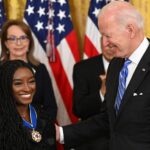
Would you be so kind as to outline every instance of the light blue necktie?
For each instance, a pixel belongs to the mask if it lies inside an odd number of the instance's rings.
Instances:
[[[123,67],[120,72],[119,77],[119,81],[118,90],[115,102],[115,106],[116,114],[118,114],[119,109],[123,96],[126,89],[126,79],[128,75],[128,66],[131,62],[131,60],[127,59],[126,60],[124,63]]]

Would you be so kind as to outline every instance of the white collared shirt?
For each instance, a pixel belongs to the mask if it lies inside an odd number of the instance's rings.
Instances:
[[[130,62],[132,63],[128,65],[128,74],[126,82],[126,87],[127,87],[135,71],[135,70],[137,67],[140,61],[147,49],[149,45],[149,40],[148,42],[147,38],[144,38],[144,39],[137,49],[133,52],[129,58],[132,62]]]
[[[103,55],[102,57],[104,68],[105,73],[107,73],[108,68],[109,64],[109,63],[105,58]]]
[[[105,58],[103,55],[102,57],[104,68],[105,73],[107,73],[108,68],[109,64],[109,63]],[[104,97],[101,91],[100,92],[100,96],[102,103],[104,101]]]

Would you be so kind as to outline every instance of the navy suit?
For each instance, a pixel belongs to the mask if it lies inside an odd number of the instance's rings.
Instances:
[[[75,115],[83,120],[87,119],[87,118],[99,113],[100,111],[101,106],[102,102],[99,91],[100,91],[101,85],[101,81],[99,77],[99,75],[105,74],[104,67],[102,59],[102,55],[97,55],[99,56],[96,56],[86,60],[84,60],[76,64],[75,64],[73,72],[74,89],[73,92],[73,111]]]
[[[99,113],[100,113],[100,109],[102,108],[102,101],[100,95],[101,81],[99,76],[105,74],[103,61],[102,59],[102,55],[100,55],[84,60],[81,61],[76,64],[75,64],[73,72],[74,89],[73,92],[73,111],[75,115],[83,120],[84,120],[90,117]],[[108,148],[108,138],[106,135],[105,137],[96,139],[85,144],[76,149],[79,150],[96,150],[100,149],[103,150],[107,150]]]
[[[102,112],[102,113],[85,121],[78,124],[78,125],[69,126],[64,127],[65,143],[72,145],[76,145],[80,143],[85,142],[91,139],[102,136],[104,130],[110,130],[110,150],[150,150],[150,45],[144,55],[140,61],[124,94],[118,115],[116,116],[114,105],[117,92],[118,85],[118,81],[119,73],[123,65],[124,61],[125,60],[117,58],[112,61],[109,68],[107,76],[107,83],[106,104],[106,108]]]

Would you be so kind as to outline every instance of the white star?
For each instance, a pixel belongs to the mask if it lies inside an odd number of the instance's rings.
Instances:
[[[45,8],[40,7],[38,11],[39,16],[42,17],[40,16],[45,15]]]
[[[31,7],[30,4],[26,10],[29,16],[30,15],[34,13],[33,9],[34,11],[34,7]]]
[[[59,24],[57,28],[55,29],[58,30],[59,34],[61,34],[61,32],[66,31],[64,29],[64,25]]]
[[[55,17],[54,16],[54,10],[52,9],[50,9],[48,13],[49,18]]]
[[[96,3],[103,1],[101,0],[96,0]]]
[[[95,8],[95,10],[91,13],[94,14],[97,19],[98,14],[100,9]]]
[[[65,12],[66,11],[63,11],[59,10],[59,13],[57,15],[60,19],[61,20],[66,17]]]
[[[36,25],[35,26],[39,32],[40,29],[43,29],[43,22],[38,21]]]
[[[47,30],[53,31],[53,26],[54,25],[50,24],[44,28],[48,29]]]
[[[58,4],[59,2],[62,7],[64,3],[65,5],[66,3],[66,1],[64,0],[58,0]]]
[[[68,18],[70,18],[72,20],[71,14],[68,14]]]

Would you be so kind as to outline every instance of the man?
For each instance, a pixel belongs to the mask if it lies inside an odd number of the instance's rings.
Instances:
[[[110,49],[108,46],[103,44],[103,40],[101,37],[101,44],[102,54],[82,61],[78,63],[74,66],[73,75],[74,86],[73,97],[73,111],[75,115],[81,119],[81,121],[99,113],[101,108],[103,104],[102,103],[104,99],[104,95],[106,90],[105,85],[106,74],[109,63],[113,57],[114,53],[114,50]],[[76,149],[79,150],[96,150],[101,148],[103,150],[107,150],[108,148],[108,138],[106,133],[106,136],[102,138],[99,138],[83,145]]]
[[[110,139],[109,144],[110,150],[150,150],[150,50],[149,41],[145,38],[144,34],[143,25],[143,20],[141,16],[137,10],[130,4],[126,2],[119,1],[115,1],[110,3],[104,7],[101,11],[99,15],[99,28],[101,33],[103,37],[104,43],[115,49],[115,54],[116,58],[112,60],[107,73],[106,90],[106,108],[103,113],[92,118],[77,124],[78,125],[74,125],[63,127],[64,138],[64,142],[69,145],[76,145],[80,143],[85,142],[92,139],[97,137],[101,137],[104,130],[110,130]],[[125,81],[125,76],[121,74],[124,69],[125,71],[126,79],[125,92],[122,92],[123,90],[119,93],[122,81]],[[122,98],[120,102],[118,100],[118,94],[121,98],[121,93],[124,93]],[[130,59],[130,63],[127,63]]]

